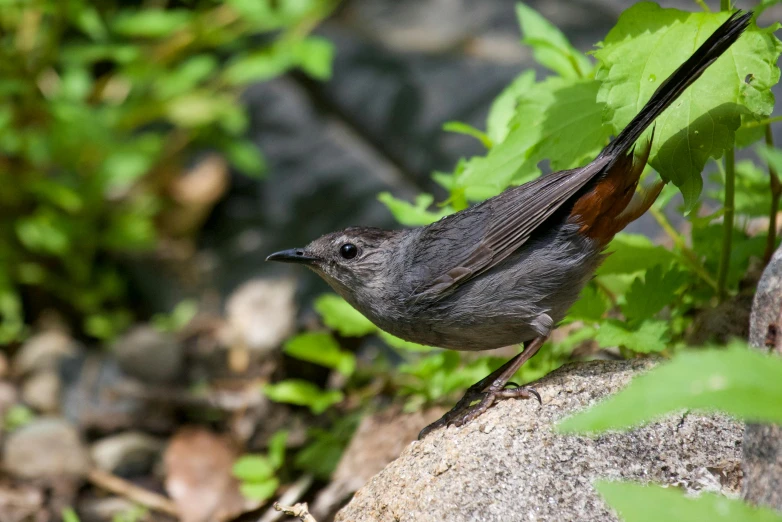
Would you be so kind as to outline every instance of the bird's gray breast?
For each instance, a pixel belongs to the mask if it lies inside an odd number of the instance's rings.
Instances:
[[[411,234],[407,248],[411,253],[400,277],[398,301],[405,311],[395,313],[395,320],[381,326],[394,334],[414,342],[460,350],[484,350],[523,342],[536,337],[562,319],[598,266],[602,258],[599,246],[579,233],[576,225],[564,223],[552,226],[547,232],[537,235],[501,263],[458,287],[451,293],[438,299],[414,299],[414,291],[461,257],[476,239],[471,224],[480,229],[480,214],[447,228],[449,233],[430,242],[422,235]]]

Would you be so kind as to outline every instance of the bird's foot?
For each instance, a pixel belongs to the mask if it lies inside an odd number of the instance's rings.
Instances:
[[[418,438],[420,440],[433,430],[450,425],[462,426],[470,422],[482,414],[498,399],[519,398],[525,399],[534,398],[542,405],[542,400],[540,395],[534,388],[518,386],[516,383],[510,382],[502,386],[490,386],[483,390],[475,389],[471,387],[452,409],[435,422],[427,426],[419,433]]]

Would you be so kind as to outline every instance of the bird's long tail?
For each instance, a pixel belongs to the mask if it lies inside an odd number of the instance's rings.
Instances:
[[[642,134],[664,110],[668,107],[717,59],[736,41],[748,26],[753,14],[751,11],[744,13],[737,11],[725,22],[696,50],[693,55],[669,76],[658,88],[646,104],[636,116],[600,154],[601,158],[610,157],[617,158],[630,150]]]

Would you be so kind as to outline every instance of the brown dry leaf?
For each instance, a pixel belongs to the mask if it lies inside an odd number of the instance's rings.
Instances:
[[[215,434],[203,428],[183,428],[174,435],[164,455],[166,471],[165,488],[178,507],[181,522],[206,522],[227,520],[247,511],[258,507],[258,502],[244,500],[239,490],[239,484],[232,474],[232,466],[238,455],[236,448],[226,437]]]

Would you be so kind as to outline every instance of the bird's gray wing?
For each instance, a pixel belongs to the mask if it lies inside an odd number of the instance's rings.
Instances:
[[[473,278],[499,264],[527,241],[535,230],[569,199],[607,167],[612,158],[599,158],[585,167],[548,174],[521,186],[512,188],[495,197],[462,212],[451,215],[423,229],[416,242],[416,249],[408,264],[414,272],[412,280],[417,282],[411,290],[413,299],[438,300]]]

